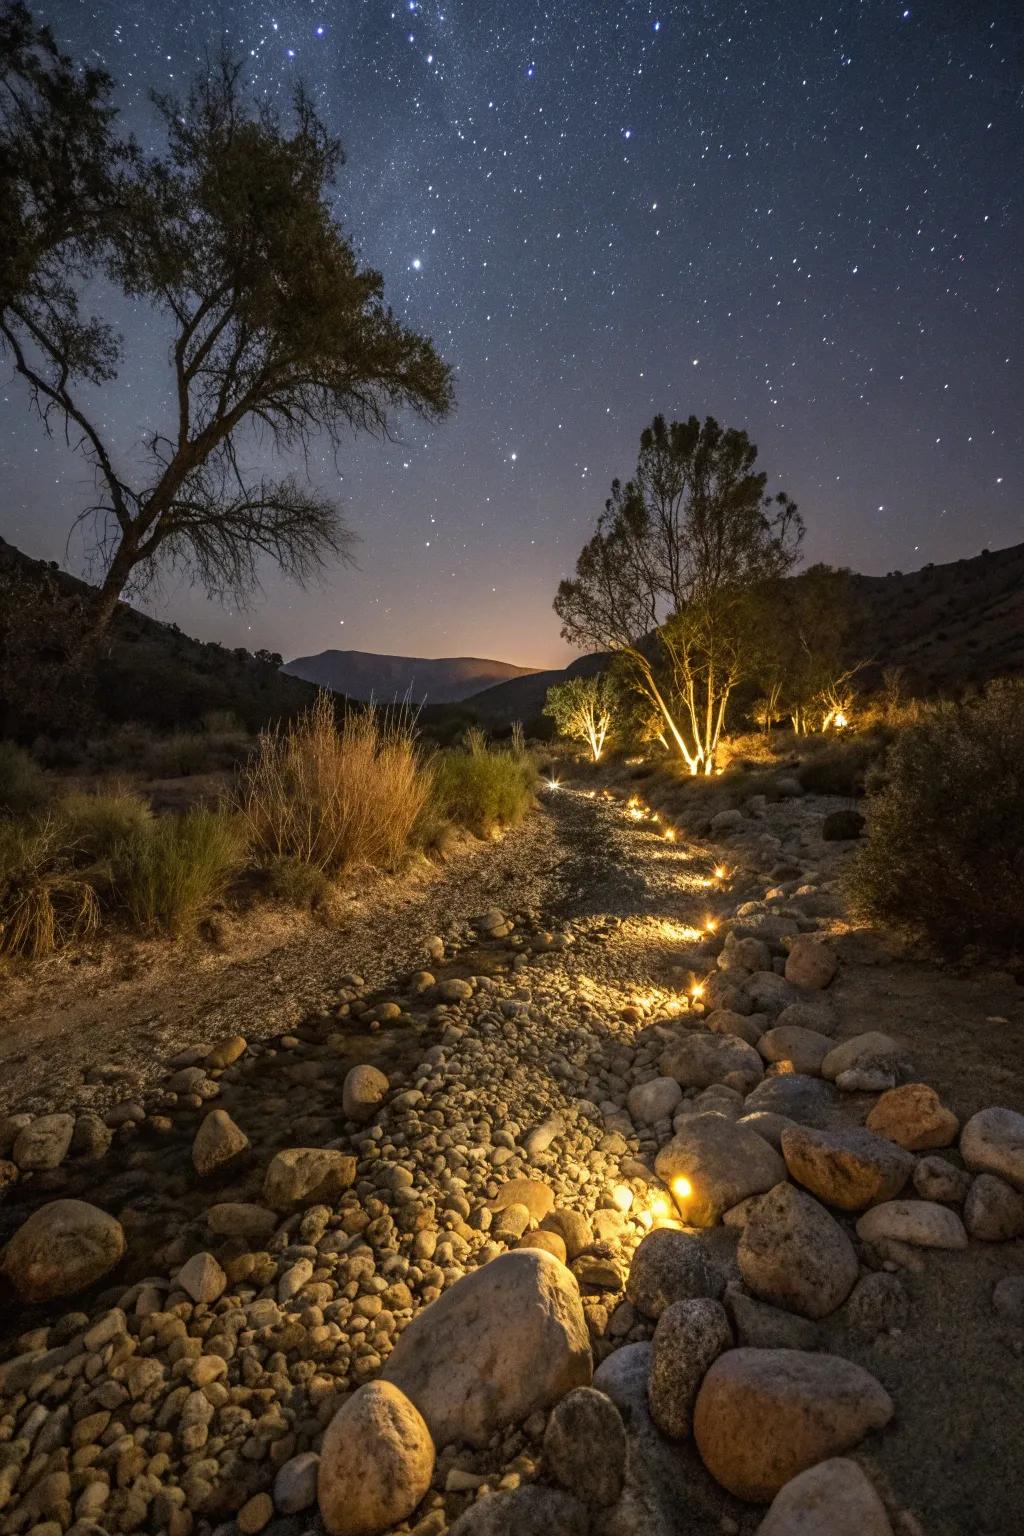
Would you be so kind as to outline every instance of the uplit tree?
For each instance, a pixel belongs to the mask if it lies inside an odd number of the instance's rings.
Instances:
[[[297,91],[288,116],[249,101],[239,67],[225,59],[197,82],[186,101],[157,98],[167,147],[150,158],[117,132],[106,76],[80,73],[18,5],[0,35],[0,306],[0,340],[46,426],[64,430],[94,468],[97,497],[78,519],[92,528],[103,575],[90,620],[94,636],[102,633],[123,593],[142,590],[162,566],[177,568],[214,595],[243,602],[257,584],[259,563],[265,556],[302,583],[334,558],[348,558],[353,542],[334,499],[315,488],[305,473],[273,474],[250,465],[283,454],[305,455],[317,441],[337,452],[348,430],[390,431],[394,413],[405,406],[434,419],[450,410],[451,374],[428,339],[404,327],[385,304],[380,274],[360,266],[331,209],[330,192],[343,157],[306,96]],[[159,319],[167,338],[172,413],[139,449],[112,441],[94,384],[109,387],[120,361],[120,345],[110,324],[81,314],[82,284],[98,275]]]
[[[755,469],[757,450],[743,431],[722,428],[713,418],[668,423],[659,415],[643,433],[635,476],[624,485],[616,480],[594,535],[579,555],[574,577],[561,581],[554,604],[565,639],[581,647],[614,651],[622,660],[634,686],[660,715],[666,736],[692,773],[711,773],[731,691],[752,668],[756,651],[756,590],[786,574],[794,566],[803,526],[793,501],[783,493],[765,495],[766,475]]]
[[[614,689],[611,680],[604,674],[592,677],[575,677],[551,686],[548,690],[543,713],[554,719],[559,732],[570,739],[586,742],[590,749],[594,763],[600,760],[613,717]]]
[[[756,627],[759,652],[757,674],[765,694],[765,704],[774,714],[788,714],[796,734],[827,730],[849,714],[853,699],[853,679],[864,664],[850,658],[851,639],[860,609],[850,572],[817,563],[784,583],[767,585],[758,593]]]

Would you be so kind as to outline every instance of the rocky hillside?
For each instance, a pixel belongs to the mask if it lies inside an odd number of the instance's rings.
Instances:
[[[295,658],[284,666],[285,673],[359,700],[374,699],[385,702],[410,698],[414,704],[438,704],[459,702],[492,686],[531,675],[531,669],[493,660],[468,657],[430,659],[331,649],[314,655]]]

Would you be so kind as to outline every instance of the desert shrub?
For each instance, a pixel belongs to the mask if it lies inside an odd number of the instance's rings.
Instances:
[[[263,863],[292,859],[332,875],[354,864],[393,868],[409,848],[417,822],[430,795],[431,773],[418,754],[413,727],[401,716],[389,716],[374,709],[346,713],[339,724],[331,697],[322,693],[314,705],[285,729],[262,732],[254,756],[240,773],[235,802],[247,825],[253,847]]]
[[[210,739],[204,732],[176,732],[169,736],[152,740],[147,748],[143,762],[145,771],[156,778],[185,777],[209,771],[217,765],[216,754]]]
[[[77,851],[83,859],[92,862],[109,860],[117,846],[129,838],[147,833],[151,828],[152,812],[148,802],[129,788],[116,787],[95,793],[73,792],[64,796],[57,804],[56,814],[64,830],[65,841]]]
[[[475,743],[471,752],[445,752],[436,759],[434,786],[435,803],[443,816],[467,828],[478,836],[487,836],[497,826],[509,827],[518,823],[533,802],[537,772],[528,758]]]
[[[271,896],[289,905],[303,910],[314,911],[325,905],[333,889],[330,877],[322,869],[296,858],[287,857],[271,861],[266,867],[268,887]]]
[[[827,741],[826,745],[816,750],[810,760],[802,762],[797,775],[800,783],[806,792],[851,798],[864,794],[865,779],[871,766],[882,758],[888,738],[887,733],[872,731],[835,737],[817,739]],[[800,750],[804,752],[807,742],[801,740]]]
[[[0,953],[38,960],[93,931],[99,921],[99,902],[93,885],[85,875],[77,871],[61,825],[53,816],[36,821],[0,821]]]
[[[958,952],[972,944],[990,952],[1020,953],[1024,931],[1024,684],[994,686],[982,700],[957,707],[947,705],[900,733],[889,753],[886,786],[867,801],[867,841],[850,864],[846,878],[854,909],[863,915],[922,932],[942,948]]]
[[[0,810],[13,815],[19,815],[39,809],[48,797],[45,778],[41,770],[29,753],[10,741],[0,741]]]
[[[134,927],[144,933],[165,933],[175,936],[191,928],[220,896],[245,858],[246,831],[235,816],[223,810],[195,807],[180,816],[165,816],[134,832],[114,848],[111,861],[113,898]]]

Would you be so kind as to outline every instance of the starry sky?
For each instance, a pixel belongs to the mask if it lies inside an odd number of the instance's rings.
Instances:
[[[201,637],[300,655],[332,646],[428,656],[474,654],[542,667],[568,660],[550,600],[596,521],[613,476],[631,473],[641,429],[654,415],[708,414],[751,432],[771,486],[796,496],[808,525],[806,555],[881,574],[1024,541],[1024,10],[1017,0],[588,0],[101,0],[37,0],[34,8],[76,58],[102,64],[120,83],[117,102],[144,143],[154,141],[149,90],[180,90],[223,41],[249,64],[254,90],[284,103],[301,78],[347,151],[335,207],[364,260],[383,271],[388,298],[406,322],[430,334],[456,370],[457,412],[430,429],[409,418],[395,444],[354,439],[338,460],[314,455],[310,473],[340,499],[361,539],[357,570],[336,569],[307,593],[267,573],[264,594],[241,614],[171,584],[144,605]],[[58,441],[46,442],[16,381],[0,380],[0,532],[32,554],[64,560],[67,530],[88,489],[88,470]],[[120,380],[94,403],[122,456],[167,414],[166,336],[148,316],[114,308],[129,354]],[[73,543],[67,563],[81,570],[85,551]]]

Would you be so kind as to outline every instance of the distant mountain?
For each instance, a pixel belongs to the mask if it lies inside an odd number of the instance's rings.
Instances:
[[[493,660],[468,657],[427,659],[331,649],[311,656],[297,658],[284,665],[283,672],[355,699],[364,700],[372,698],[385,703],[409,696],[414,704],[434,704],[459,702],[496,684],[533,675],[535,670]]]
[[[607,666],[611,658],[608,653],[596,653],[577,658],[567,668],[540,671],[498,683],[466,699],[466,709],[482,721],[507,724],[515,720],[531,721],[542,714],[547,692],[552,685],[577,676],[593,676]]]

